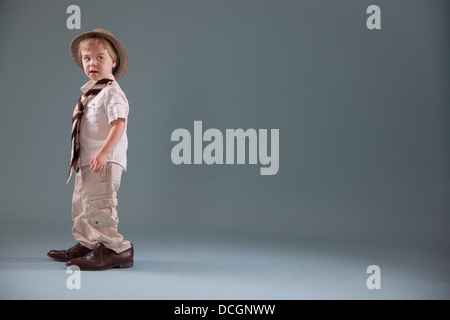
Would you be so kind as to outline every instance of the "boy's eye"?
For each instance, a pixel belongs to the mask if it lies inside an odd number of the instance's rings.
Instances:
[[[102,60],[104,58],[100,56],[99,58],[98,56],[98,60]]]

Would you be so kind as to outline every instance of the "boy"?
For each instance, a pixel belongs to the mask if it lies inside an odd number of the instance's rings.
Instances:
[[[51,250],[47,255],[53,259],[67,262],[67,266],[76,265],[82,270],[103,270],[116,267],[123,268],[133,266],[134,250],[132,244],[118,233],[117,228],[118,220],[116,208],[117,204],[117,194],[120,184],[122,170],[126,170],[127,160],[126,153],[128,145],[126,131],[129,106],[125,95],[115,80],[124,75],[128,67],[129,61],[125,48],[111,33],[103,29],[96,29],[75,37],[71,44],[71,52],[73,60],[84,72],[90,80],[81,89],[82,95],[75,108],[72,121],[72,150],[71,165],[67,183],[69,183],[73,170],[78,172],[75,177],[75,184],[72,201],[73,234],[78,243],[67,250]]]

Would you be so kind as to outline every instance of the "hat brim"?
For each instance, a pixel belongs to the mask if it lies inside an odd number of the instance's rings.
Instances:
[[[127,52],[122,44],[113,34],[108,31],[104,29],[99,28],[92,31],[86,32],[79,35],[72,40],[70,47],[72,57],[75,63],[83,70],[83,64],[78,55],[79,47],[80,42],[89,37],[97,36],[105,38],[111,42],[113,46],[116,51],[118,58],[117,64],[118,64],[113,72],[113,74],[116,80],[123,76],[126,72],[128,68],[129,64],[129,58]]]

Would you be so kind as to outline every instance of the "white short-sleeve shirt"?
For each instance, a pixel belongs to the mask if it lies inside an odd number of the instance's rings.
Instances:
[[[104,144],[112,127],[110,123],[119,118],[125,118],[125,130],[121,138],[108,157],[108,162],[114,162],[120,164],[126,171],[127,165],[127,152],[128,142],[126,130],[128,121],[129,106],[127,98],[116,81],[112,81],[106,86],[91,100],[86,105],[80,125],[80,134],[79,138],[80,144],[80,166],[89,165],[91,160],[94,155]],[[95,82],[91,80],[79,89],[85,94]]]

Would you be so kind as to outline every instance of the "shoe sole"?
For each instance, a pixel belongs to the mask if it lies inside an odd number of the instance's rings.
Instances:
[[[89,268],[76,266],[79,268],[81,272],[82,271],[101,271],[110,269],[114,268],[118,268],[120,269],[125,268],[129,268],[133,266],[134,265],[133,260],[129,261],[121,262],[120,263],[113,265],[101,268]],[[77,265],[74,264],[73,266],[75,266]],[[69,265],[71,266],[73,265]]]

